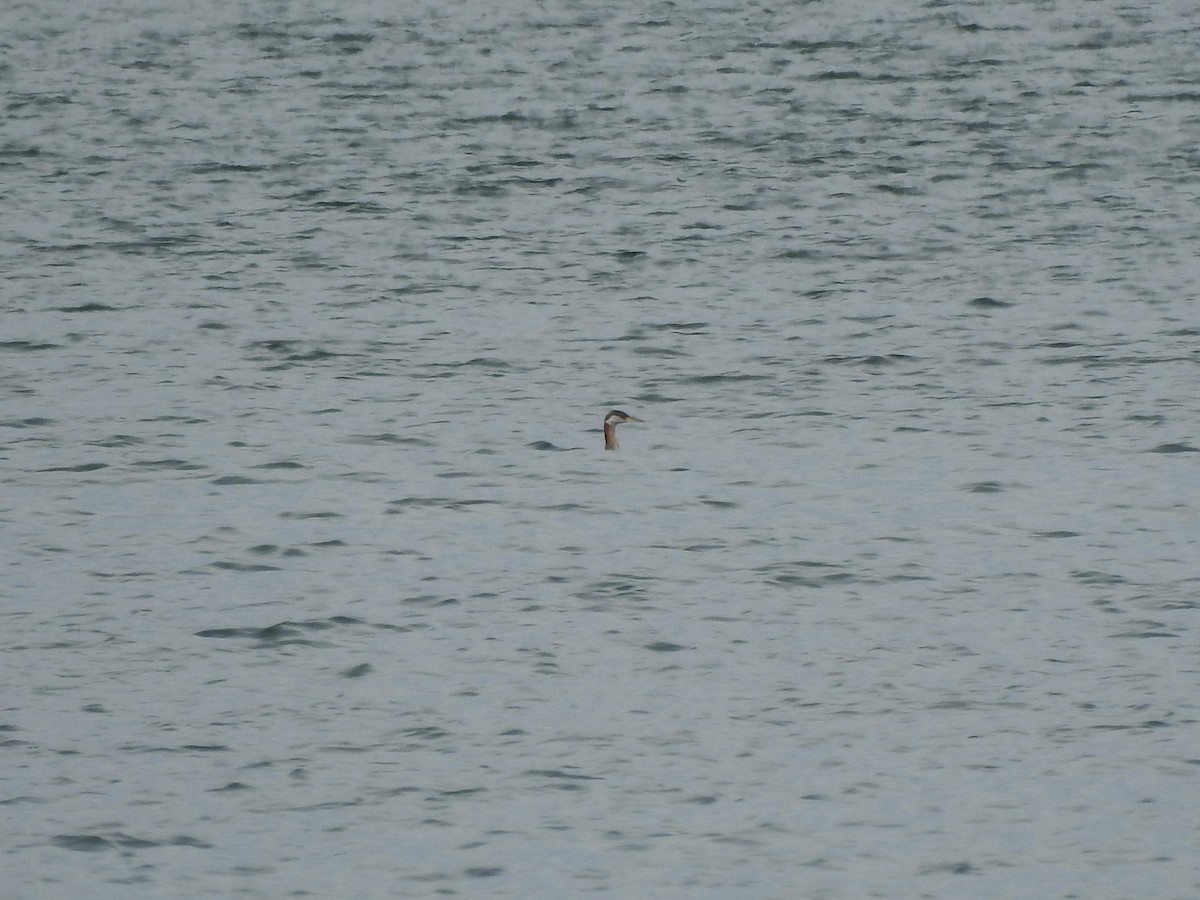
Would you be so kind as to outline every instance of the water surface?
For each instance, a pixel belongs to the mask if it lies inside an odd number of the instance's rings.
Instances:
[[[124,0],[101,8],[17,4],[0,13],[4,281],[0,477],[4,864],[11,897],[207,896],[805,898],[1191,898],[1200,892],[1195,816],[1197,656],[1197,102],[1192,13],[1187,4],[548,4],[220,3],[187,8]],[[620,452],[604,453],[598,426],[613,405],[649,421],[622,427]]]

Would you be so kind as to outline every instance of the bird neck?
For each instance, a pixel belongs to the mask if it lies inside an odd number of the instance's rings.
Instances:
[[[606,421],[603,428],[605,441],[605,450],[614,450],[618,449],[618,444],[616,436],[616,425],[610,422]]]

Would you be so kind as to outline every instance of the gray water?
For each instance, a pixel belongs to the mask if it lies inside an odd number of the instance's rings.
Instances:
[[[2,256],[0,841],[5,897],[808,898],[1191,898],[1200,895],[1198,570],[1200,89],[1194,4],[1181,2],[497,3],[50,1],[0,9]],[[603,451],[599,423],[613,405],[648,421],[622,427],[620,451]]]

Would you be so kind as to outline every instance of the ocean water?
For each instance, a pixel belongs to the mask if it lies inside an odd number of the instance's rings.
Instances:
[[[1191,898],[1198,896],[1200,399],[1197,390],[1200,84],[1192,3],[629,3],[137,2],[47,2],[0,9],[0,245],[2,256],[0,447],[0,842],[6,897],[725,898]],[[599,422],[614,405],[647,421],[621,427],[621,450],[604,452]]]

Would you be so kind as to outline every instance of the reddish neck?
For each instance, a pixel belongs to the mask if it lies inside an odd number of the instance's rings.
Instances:
[[[612,450],[618,449],[618,443],[616,437],[616,428],[615,424],[606,421],[603,428],[605,440],[605,450]]]

